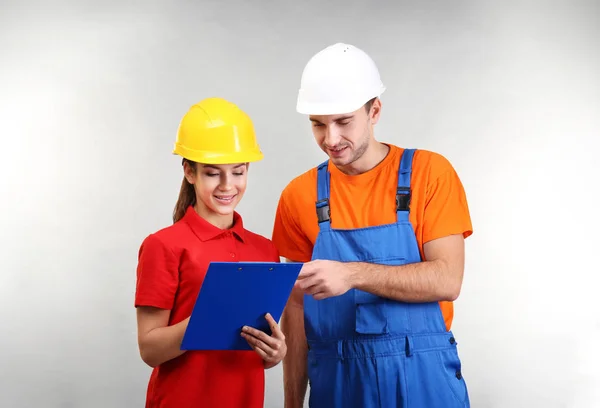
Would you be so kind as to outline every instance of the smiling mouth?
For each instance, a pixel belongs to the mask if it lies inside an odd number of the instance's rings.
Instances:
[[[338,154],[345,150],[348,146],[342,146],[344,147],[332,148],[328,148],[329,151],[334,154]]]
[[[237,195],[214,195],[215,199],[219,202],[224,203],[231,203],[236,196]]]

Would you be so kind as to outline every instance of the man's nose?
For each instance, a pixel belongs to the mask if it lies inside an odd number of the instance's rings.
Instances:
[[[335,146],[339,143],[340,139],[339,131],[333,126],[327,126],[325,131],[325,135],[324,142],[327,146]]]

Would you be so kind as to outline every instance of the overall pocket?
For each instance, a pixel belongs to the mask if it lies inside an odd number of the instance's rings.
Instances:
[[[341,362],[337,359],[329,356],[323,357],[318,357],[309,351],[307,361],[308,384],[310,388],[309,403],[311,407],[334,407],[341,406],[344,395],[344,382],[343,371],[341,368]]]
[[[355,302],[356,306],[355,329],[358,334],[390,334],[390,329],[388,325],[389,312],[391,311],[389,303],[393,301],[361,290],[355,290]],[[406,263],[405,257],[393,257],[382,259],[371,259],[366,262],[382,265],[401,265]]]
[[[409,399],[408,407],[454,408],[463,408],[470,407],[466,385],[461,373],[461,364],[456,348],[446,348],[448,349],[418,352],[407,358],[407,384]]]
[[[356,332],[362,334],[386,334],[389,332],[388,327],[388,323],[386,309],[386,300],[378,296],[362,291],[356,290],[355,296],[356,308],[356,316],[355,318]]]

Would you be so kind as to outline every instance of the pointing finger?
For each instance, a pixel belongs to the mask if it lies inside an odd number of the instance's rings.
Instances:
[[[316,270],[313,266],[312,263],[305,263],[302,267],[299,274],[297,279],[299,280],[304,279],[312,275],[316,272]]]
[[[323,284],[323,279],[320,278],[315,276],[311,276],[313,277],[308,278],[296,283],[297,287],[302,290],[306,293],[308,289],[314,286],[319,284]]]

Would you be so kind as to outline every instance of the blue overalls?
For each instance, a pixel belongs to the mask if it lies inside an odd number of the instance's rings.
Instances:
[[[304,295],[305,329],[309,348],[307,365],[310,388],[309,407],[314,408],[391,408],[395,407],[426,408],[470,407],[467,389],[461,374],[461,364],[452,332],[447,331],[438,302],[426,303],[404,303],[385,299],[363,291],[352,289],[343,295],[318,301],[308,295]],[[421,258],[415,235],[409,219],[410,189],[413,150],[404,150],[399,168],[396,200],[397,223],[351,230],[332,229],[330,225],[328,160],[319,166],[317,183],[318,195],[317,208],[320,230],[314,246],[312,259],[367,262],[389,265],[398,265],[420,262]]]

